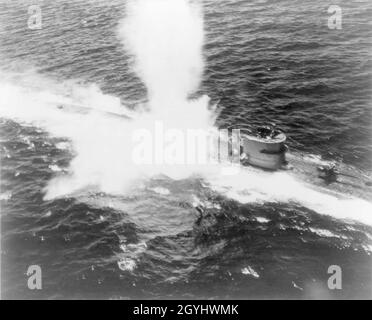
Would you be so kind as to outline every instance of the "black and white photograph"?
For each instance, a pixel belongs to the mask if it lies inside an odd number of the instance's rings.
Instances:
[[[372,300],[372,0],[0,0],[0,236],[1,300],[124,300],[131,305],[126,314],[130,317],[146,316],[150,319],[183,316],[223,315],[225,319],[243,314],[244,300]]]

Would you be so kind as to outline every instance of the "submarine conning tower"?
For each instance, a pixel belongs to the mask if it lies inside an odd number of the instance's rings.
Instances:
[[[246,164],[269,170],[277,170],[282,168],[286,163],[285,155],[288,147],[285,145],[286,139],[286,135],[282,132],[270,126],[263,126],[256,129],[254,133],[242,133],[241,136],[242,156],[241,163]]]

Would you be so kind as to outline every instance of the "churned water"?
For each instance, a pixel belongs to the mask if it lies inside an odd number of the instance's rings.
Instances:
[[[0,77],[2,294],[4,298],[53,299],[100,298],[107,299],[152,298],[370,298],[372,294],[372,206],[367,184],[362,199],[324,194],[319,187],[309,188],[305,182],[284,172],[270,173],[248,167],[237,176],[227,176],[206,168],[156,167],[139,168],[130,163],[131,152],[128,147],[131,130],[161,119],[166,126],[207,129],[252,126],[273,121],[288,134],[290,152],[318,161],[331,160],[349,167],[366,177],[371,174],[371,35],[371,5],[369,1],[335,1],[342,9],[342,29],[331,29],[327,26],[329,5],[323,1],[288,0],[266,1],[172,1],[168,0],[108,1],[99,0],[13,1],[0,0]],[[38,265],[42,268],[43,289],[38,291],[28,290],[26,272],[29,265]],[[329,290],[327,269],[332,265],[341,266],[343,290]],[[28,6],[37,4],[42,10],[42,29],[28,29]],[[220,100],[218,113],[210,107],[209,100]],[[73,104],[72,112],[57,107]],[[132,117],[133,122],[112,113]],[[86,106],[98,112],[85,112]]]

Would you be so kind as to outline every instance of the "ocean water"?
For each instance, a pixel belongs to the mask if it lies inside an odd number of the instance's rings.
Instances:
[[[1,285],[3,298],[49,299],[216,298],[224,299],[275,298],[372,298],[372,206],[367,185],[362,199],[328,196],[318,187],[309,188],[304,181],[295,179],[284,172],[274,173],[248,168],[240,178],[204,175],[196,171],[175,179],[171,173],[160,171],[122,185],[132,171],[122,169],[129,154],[121,140],[125,138],[125,120],[108,118],[106,111],[130,114],[147,107],[152,92],[172,95],[174,91],[195,96],[207,95],[214,101],[222,97],[214,124],[217,128],[253,126],[273,121],[287,133],[290,152],[320,161],[331,160],[351,168],[364,176],[371,176],[372,133],[371,128],[371,1],[335,1],[342,9],[342,30],[328,29],[328,5],[322,1],[287,0],[267,1],[194,1],[196,11],[180,10],[180,28],[160,30],[154,43],[172,53],[166,62],[151,54],[154,47],[136,47],[136,40],[141,39],[141,29],[132,30],[132,43],[122,32],[130,6],[128,1],[78,0],[36,1],[0,0],[0,112],[1,162]],[[43,290],[28,290],[26,272],[29,265],[38,265],[42,268]],[[27,27],[28,5],[39,4],[42,10],[42,29],[33,31]],[[342,290],[328,290],[328,269],[331,265],[341,266],[343,278]],[[95,114],[61,112],[55,107],[66,102],[101,110]],[[160,70],[138,68],[135,55],[156,60]],[[204,124],[202,99],[201,107],[190,113],[191,121]],[[158,7],[172,15],[175,7],[168,8],[166,1],[154,7],[155,24]],[[180,46],[167,48],[162,42],[162,32]],[[191,76],[183,73],[182,66],[189,61],[193,57],[190,67],[197,70]],[[60,180],[74,172],[75,180]],[[180,73],[173,74],[167,62]],[[175,19],[166,20],[172,27]]]

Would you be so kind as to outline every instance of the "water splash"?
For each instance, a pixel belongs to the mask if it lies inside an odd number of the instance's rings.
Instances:
[[[201,7],[186,0],[140,0],[129,2],[126,15],[119,28],[119,35],[123,41],[124,48],[133,55],[136,71],[146,86],[151,107],[153,113],[157,113],[162,120],[167,121],[169,111],[175,116],[175,112],[183,111],[182,116],[186,115],[186,122],[197,121],[201,118],[203,110],[197,110],[199,114],[195,118],[191,105],[187,105],[187,99],[199,86],[202,77],[204,65],[202,51],[204,38],[203,19]],[[185,120],[180,114],[174,119],[170,119],[174,125],[174,120]]]
[[[353,220],[361,222],[365,224],[372,225],[372,203],[365,200],[340,194],[339,196],[328,193],[318,187],[307,184],[286,172],[267,172],[249,167],[241,168],[239,175],[223,176],[218,175],[208,176],[208,180],[212,189],[242,203],[259,203],[272,202],[283,203],[294,202],[321,214],[329,215],[339,219]]]
[[[165,174],[175,179],[184,178],[198,171],[204,171],[206,167],[197,165],[137,164],[132,157],[137,142],[132,139],[137,130],[146,129],[154,136],[154,126],[157,121],[161,121],[165,131],[175,129],[185,131],[189,129],[213,130],[213,113],[208,108],[209,98],[205,96],[195,99],[189,99],[189,95],[198,88],[203,72],[203,58],[202,51],[204,35],[203,18],[200,7],[185,0],[141,0],[129,2],[126,14],[120,26],[118,33],[126,51],[133,55],[135,69],[146,86],[148,93],[148,113],[131,114],[131,120],[110,116],[113,114],[128,114],[128,110],[120,104],[119,99],[102,93],[96,86],[83,87],[75,83],[58,84],[34,74],[21,77],[30,79],[30,83],[9,83],[9,76],[0,89],[0,106],[3,115],[34,123],[44,127],[53,134],[70,138],[76,155],[69,167],[69,174],[58,176],[50,182],[46,188],[45,200],[72,193],[81,189],[92,186],[108,193],[123,193],[136,179],[158,174]],[[40,84],[39,88],[32,87],[31,82]],[[68,112],[69,105],[73,105],[72,112]],[[85,112],[80,111],[82,105]]]

